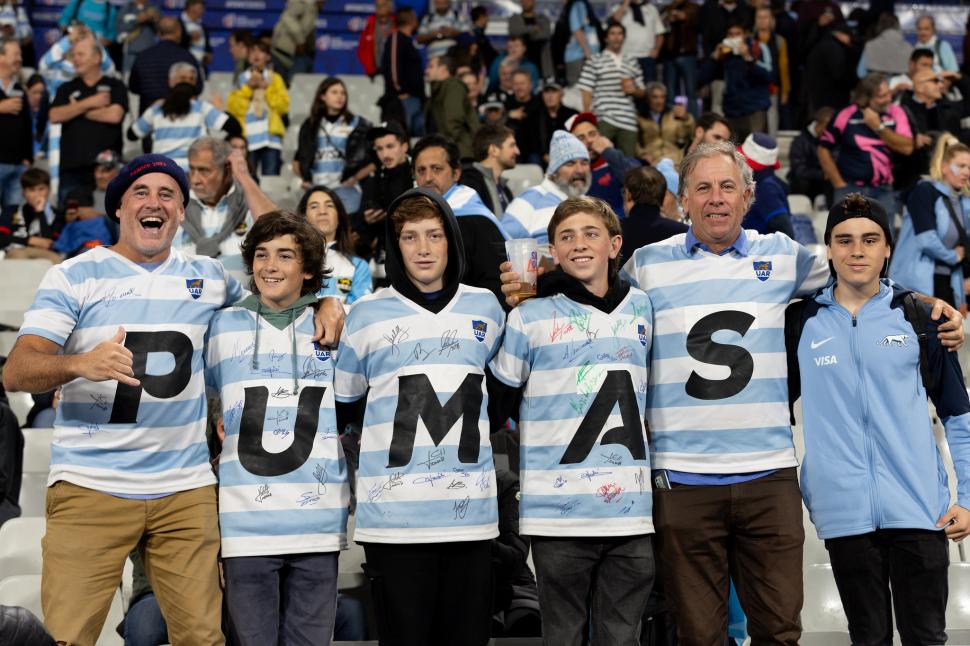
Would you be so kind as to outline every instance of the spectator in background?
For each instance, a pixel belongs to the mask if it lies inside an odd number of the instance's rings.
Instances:
[[[469,70],[465,70],[459,74],[459,78],[465,85],[468,90],[468,95],[473,107],[477,109],[480,96],[481,96],[481,87],[480,78],[473,72]]]
[[[77,74],[71,58],[71,48],[78,42],[86,38],[93,40],[101,52],[101,70],[104,75],[112,75],[115,71],[114,64],[102,45],[97,41],[88,27],[79,24],[68,27],[67,34],[53,44],[41,58],[39,65],[39,72],[44,77],[49,93],[53,97],[60,85],[75,78]]]
[[[322,185],[334,190],[349,213],[356,213],[360,207],[361,197],[359,182],[374,171],[368,133],[373,124],[350,111],[346,85],[337,77],[327,77],[318,86],[309,116],[300,127],[294,165],[294,173],[301,177],[306,185]]]
[[[965,75],[970,75],[970,13],[968,13],[965,29],[965,34],[962,43],[963,60],[962,73]]]
[[[662,10],[662,16],[668,29],[660,54],[663,65],[663,75],[668,91],[668,101],[672,102],[676,96],[686,96],[688,110],[696,119],[698,115],[697,96],[697,58],[698,24],[700,7],[689,0],[674,0]]]
[[[586,62],[601,51],[600,36],[601,24],[589,0],[566,0],[563,16],[567,22],[570,37],[564,51],[565,75],[567,84],[572,85],[577,82]]]
[[[749,29],[753,22],[753,7],[746,2],[735,0],[704,0],[700,9],[698,22],[704,54],[709,57],[713,56],[724,36],[732,24],[742,25],[745,29]]]
[[[451,0],[432,0],[432,11],[425,15],[421,22],[417,32],[417,43],[427,46],[426,55],[429,60],[447,53],[456,43],[455,39],[461,33],[470,32],[472,28],[468,18],[461,14],[451,6]]]
[[[503,171],[514,169],[520,152],[516,142],[516,134],[510,127],[499,125],[484,125],[476,134],[473,141],[474,163],[462,166],[461,183],[476,191],[484,204],[500,220],[514,196],[502,176]]]
[[[732,131],[729,122],[720,114],[713,112],[705,112],[701,116],[697,123],[692,140],[685,151],[685,155],[689,153],[701,143],[717,143],[723,141],[733,141]]]
[[[533,94],[534,85],[529,70],[519,69],[512,74],[512,94],[506,97],[505,104],[507,119],[507,125],[515,131],[517,136],[524,133],[524,125],[530,114],[537,111],[541,108],[541,99]]]
[[[789,158],[790,170],[787,178],[790,186],[791,194],[807,195],[812,201],[820,195],[830,196],[831,186],[827,183],[818,159],[817,149],[820,135],[825,131],[834,113],[833,108],[824,107],[817,110],[812,121],[792,141],[789,152]]]
[[[787,39],[776,31],[775,17],[770,7],[761,7],[755,11],[755,25],[753,39],[770,52],[772,80],[769,88],[772,99],[772,107],[769,113],[769,131],[774,132],[779,129],[790,129],[791,119],[789,102],[791,94],[790,54]]]
[[[395,29],[394,5],[393,0],[375,0],[375,14],[369,16],[360,36],[357,49],[357,56],[367,76],[374,77],[379,71],[379,66],[383,58],[384,49],[388,38]]]
[[[277,69],[288,85],[295,73],[312,73],[316,48],[316,23],[324,0],[287,0],[286,7],[273,29],[271,42],[273,60]]]
[[[478,117],[469,99],[466,86],[455,76],[456,66],[454,57],[450,54],[430,58],[425,73],[426,79],[430,82],[431,96],[425,111],[427,132],[440,133],[455,143],[462,159],[473,157],[472,140],[479,127]]]
[[[956,134],[960,131],[961,106],[952,104],[943,97],[944,80],[941,75],[931,70],[920,70],[913,75],[913,91],[903,91],[898,104],[906,110],[906,116],[910,118],[913,138],[913,152],[909,155],[899,155],[895,157],[894,174],[894,187],[902,192],[901,199],[906,201],[908,191],[914,187],[921,177],[930,173],[930,159],[936,142],[940,135],[945,132]]]
[[[913,91],[913,78],[918,71],[922,70],[933,71],[933,52],[925,49],[914,48],[911,51],[907,65],[907,69],[906,73],[897,75],[889,79],[889,86],[894,96],[898,96],[908,90]]]
[[[562,105],[563,89],[559,82],[553,78],[544,80],[540,88],[541,107],[527,114],[525,124],[520,135],[517,139],[522,155],[528,163],[539,164],[544,167],[548,164],[550,144],[555,131],[565,129],[565,125],[568,119],[578,113],[574,109]]]
[[[61,14],[58,24],[63,30],[75,23],[80,23],[88,27],[101,45],[107,47],[116,40],[116,17],[118,6],[114,3],[103,0],[69,0]]]
[[[543,78],[547,78],[554,73],[554,69],[551,56],[550,41],[552,33],[549,17],[535,11],[535,0],[521,0],[520,6],[523,12],[510,16],[508,23],[509,37],[515,36],[520,37],[526,46],[526,58],[539,69]]]
[[[891,103],[891,95],[884,75],[873,73],[860,80],[853,93],[852,103],[838,111],[820,138],[818,150],[819,161],[825,175],[833,187],[833,202],[837,204],[850,192],[858,192],[879,201],[888,214],[894,214],[892,151],[904,155],[912,154],[914,147],[911,124],[903,109]],[[833,156],[837,148],[838,160]]]
[[[609,139],[627,156],[635,155],[637,142],[637,113],[634,100],[645,98],[645,87],[643,81],[643,73],[636,59],[621,53],[626,36],[625,28],[617,22],[611,22],[607,27],[605,50],[589,59],[584,66],[577,85],[582,93],[583,112],[593,112],[599,121],[599,132]]]
[[[111,225],[106,217],[95,210],[92,190],[80,186],[68,193],[64,201],[65,225],[56,241],[52,244],[52,249],[60,254],[66,259],[71,259],[96,247],[113,245],[116,240],[117,227]]]
[[[156,40],[156,26],[161,14],[157,7],[148,3],[148,0],[131,0],[118,12],[116,22],[117,39],[123,50],[123,59],[122,70],[126,73],[130,72],[137,54],[155,44]]]
[[[193,141],[205,135],[216,135],[223,131],[229,135],[241,135],[241,128],[237,120],[208,102],[197,98],[197,67],[191,63],[181,62],[173,65],[169,73],[170,92],[165,98],[155,103],[138,118],[128,129],[127,136],[130,141],[151,137],[151,152],[165,155],[177,163],[184,171],[188,172],[188,150]]]
[[[905,39],[898,18],[892,13],[886,12],[879,15],[875,29],[875,36],[866,43],[857,66],[857,74],[860,79],[870,72],[880,72],[890,78],[907,72],[913,48]]]
[[[253,163],[264,176],[280,175],[282,139],[285,134],[284,118],[289,111],[289,95],[282,77],[270,67],[271,56],[270,47],[264,42],[258,41],[250,48],[249,57],[250,67],[240,75],[238,87],[230,93],[227,103],[227,112],[243,125],[243,131],[247,141]]]
[[[611,18],[623,25],[626,35],[621,51],[624,55],[636,58],[643,72],[644,85],[651,82],[656,78],[656,65],[667,28],[661,20],[659,13],[654,5],[648,1],[638,0],[624,0],[621,4],[616,6],[611,13]]]
[[[482,5],[477,5],[471,9],[471,21],[472,25],[471,34],[477,47],[476,53],[485,69],[489,69],[493,62],[498,56],[498,54],[488,37],[486,32],[489,19],[487,6]]]
[[[19,41],[25,58],[31,63],[35,60],[33,42],[33,30],[24,5],[16,0],[0,0],[0,36]]]
[[[17,208],[22,201],[20,178],[26,167],[33,163],[34,153],[30,112],[25,90],[18,79],[22,65],[20,45],[17,40],[2,38],[0,42],[0,139],[4,144],[0,149],[0,205],[4,210]]]
[[[537,67],[526,58],[527,49],[524,39],[519,36],[510,36],[507,42],[506,54],[496,58],[489,68],[488,76],[489,80],[489,91],[493,92],[499,89],[500,71],[504,69],[507,73],[511,74],[520,69],[528,72],[532,83],[532,87],[537,87],[540,79]]]
[[[47,87],[42,76],[35,72],[26,80],[26,96],[31,122],[31,129],[35,159],[46,159],[48,151],[48,116],[50,99],[47,91]]]
[[[176,17],[164,16],[158,22],[159,42],[153,46],[141,52],[136,58],[132,68],[128,83],[130,91],[139,96],[138,114],[142,113],[157,101],[165,97],[169,90],[169,73],[173,65],[180,62],[187,62],[199,68],[195,57],[179,44],[182,37],[182,25]],[[203,90],[201,70],[197,75],[198,79],[196,90],[199,94]]]
[[[628,170],[641,165],[639,161],[623,154],[619,149],[614,147],[611,141],[599,132],[597,115],[587,112],[581,112],[566,122],[566,128],[586,146],[589,154],[592,183],[587,195],[600,198],[609,203],[617,215],[622,219],[626,215],[623,209],[622,186],[623,178]]]
[[[102,150],[111,149],[120,154],[122,150],[122,121],[128,107],[128,90],[120,80],[103,75],[101,70],[102,50],[92,38],[83,38],[72,47],[72,63],[77,72],[77,77],[59,87],[50,108],[49,117],[51,123],[63,125],[60,143],[60,167],[59,204],[70,191],[77,188],[94,189],[93,167],[95,158]]]
[[[201,70],[205,73],[212,60],[212,50],[209,40],[208,30],[203,23],[205,8],[204,0],[186,0],[184,8],[179,17],[182,26],[181,45],[190,52],[198,64]]]
[[[50,175],[40,168],[27,168],[19,179],[23,195],[23,203],[16,209],[5,209],[0,219],[0,247],[5,253],[5,257],[11,259],[21,259],[42,258],[58,264],[62,257],[52,248],[65,224],[63,213],[55,210],[50,201]]]
[[[670,237],[688,231],[688,225],[668,218],[662,214],[661,209],[669,190],[664,176],[658,169],[644,166],[632,169],[627,173],[623,184],[624,206],[627,216],[621,223],[623,240],[620,255],[621,263],[633,257],[634,252],[640,247],[664,240]]]
[[[95,213],[101,215],[106,215],[105,202],[107,188],[110,181],[116,177],[120,170],[121,166],[121,157],[114,151],[110,150],[106,150],[99,153],[95,160],[94,179],[95,177],[95,188],[92,195],[93,201],[92,207]]]
[[[795,241],[795,236],[791,221],[791,215],[788,205],[788,186],[774,174],[779,167],[777,142],[765,133],[751,133],[738,148],[748,165],[752,170],[755,183],[754,201],[742,220],[742,228],[755,230],[763,234],[783,232]]]
[[[668,158],[663,158],[653,167],[662,174],[666,182],[666,192],[660,207],[661,213],[665,218],[678,222],[684,222],[685,218],[678,198],[679,178],[678,164],[675,165],[673,161]]]
[[[248,67],[248,57],[249,49],[254,41],[252,34],[248,29],[237,29],[230,33],[228,40],[228,45],[229,53],[233,63],[233,85],[238,84],[238,76]]]
[[[364,220],[362,235],[366,237],[370,244],[374,261],[373,276],[380,281],[385,278],[384,263],[386,229],[384,221],[390,204],[399,196],[411,188],[414,182],[409,157],[409,140],[404,127],[394,121],[372,127],[367,135],[378,164],[373,173],[361,181],[362,196],[361,211]]]
[[[390,36],[385,47],[380,68],[385,84],[385,100],[395,98],[400,101],[403,123],[412,136],[422,136],[425,130],[424,117],[424,80],[422,58],[414,44],[414,34],[418,24],[414,9],[410,7],[401,7],[395,14],[397,29]]]
[[[723,63],[725,87],[723,98],[723,110],[737,139],[742,139],[752,132],[767,132],[767,111],[771,105],[770,90],[773,69],[770,49],[751,37],[746,26],[733,20],[727,29],[726,36],[718,46],[713,57]]]
[[[696,123],[693,117],[687,110],[686,102],[682,97],[674,103],[672,108],[668,109],[666,87],[661,83],[654,81],[646,85],[646,110],[641,110],[638,120],[639,132],[637,156],[653,164],[666,157],[678,162],[682,159],[684,150],[694,134]]]
[[[835,23],[823,35],[807,54],[803,85],[802,106],[804,113],[810,115],[822,107],[830,107],[837,110],[841,110],[849,99],[851,90],[856,82],[855,65],[855,55],[853,51],[851,29],[844,23]]]
[[[934,68],[938,71],[958,72],[959,68],[954,52],[949,42],[940,38],[936,33],[935,20],[930,14],[923,14],[916,20],[916,31],[917,39],[914,48],[927,49],[934,53]]]

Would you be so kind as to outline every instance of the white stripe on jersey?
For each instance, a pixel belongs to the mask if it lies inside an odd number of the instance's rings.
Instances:
[[[622,79],[632,79],[638,88],[644,89],[642,70],[637,60],[627,55],[615,56],[610,51],[604,51],[586,61],[576,86],[593,94],[592,109],[598,118],[620,129],[637,132],[637,113],[632,96],[622,92]]]

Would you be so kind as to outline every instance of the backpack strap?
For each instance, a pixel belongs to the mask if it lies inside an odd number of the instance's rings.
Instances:
[[[924,387],[928,393],[936,384],[936,375],[930,370],[928,352],[928,337],[926,333],[928,318],[925,308],[912,291],[903,296],[903,307],[904,317],[914,329],[919,345],[919,364]]]

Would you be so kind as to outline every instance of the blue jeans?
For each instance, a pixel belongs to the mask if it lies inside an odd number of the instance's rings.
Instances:
[[[338,593],[334,637],[335,641],[361,641],[366,640],[368,635],[366,611],[363,604],[360,600],[348,595]]]
[[[668,91],[668,103],[672,106],[675,97],[681,94],[681,80],[684,87],[682,94],[688,98],[688,110],[696,119],[699,115],[697,104],[697,60],[695,56],[679,56],[673,60],[664,61],[664,77]]]
[[[281,167],[281,150],[269,147],[265,147],[250,152],[250,159],[254,168],[256,168],[258,173],[264,176],[279,176]]]
[[[138,598],[130,607],[123,622],[123,634],[125,646],[155,646],[168,643],[167,627],[154,593],[150,592]]]
[[[323,646],[330,644],[335,622],[337,587],[337,552],[269,556],[224,558],[223,564],[226,584],[225,593],[232,624],[242,646],[273,644],[305,643]]]
[[[410,96],[407,98],[401,99],[407,121],[406,126],[410,137],[419,137],[425,134],[424,114],[423,114],[421,101],[420,97]]]
[[[892,223],[896,207],[896,201],[892,187],[888,185],[884,186],[859,185],[849,184],[841,188],[835,188],[833,194],[833,205],[838,203],[847,195],[854,192],[859,193],[880,203],[886,211],[889,217],[890,223]]]
[[[637,59],[642,69],[644,85],[656,80],[656,67],[657,63],[655,58],[651,57],[639,57]]]
[[[20,178],[26,168],[23,164],[0,164],[0,203],[4,207],[19,207],[23,200]]]

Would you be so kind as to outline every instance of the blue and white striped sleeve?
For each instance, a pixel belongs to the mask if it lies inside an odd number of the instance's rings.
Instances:
[[[367,261],[355,256],[351,256],[351,261],[354,266],[354,272],[351,286],[351,290],[346,299],[347,305],[351,304],[360,298],[368,294],[372,293],[372,279],[370,269]]]
[[[202,117],[206,128],[211,133],[221,130],[228,119],[228,115],[208,102],[204,101],[201,104]]]
[[[346,328],[338,348],[334,377],[334,395],[337,402],[347,403],[357,401],[366,393],[368,385],[365,370],[365,362],[359,355],[354,345],[354,334],[346,332]]]
[[[524,328],[524,323],[519,309],[514,309],[509,315],[501,346],[495,356],[490,363],[490,368],[494,376],[506,385],[514,388],[521,387],[528,379],[531,369],[531,351],[529,339]]]
[[[75,328],[80,316],[80,304],[74,289],[61,267],[52,267],[45,275],[36,293],[34,302],[24,316],[24,321],[18,335],[34,335],[42,337],[63,346]]]
[[[152,105],[133,123],[132,130],[138,138],[143,138],[154,131],[154,122],[159,113],[159,105]]]

